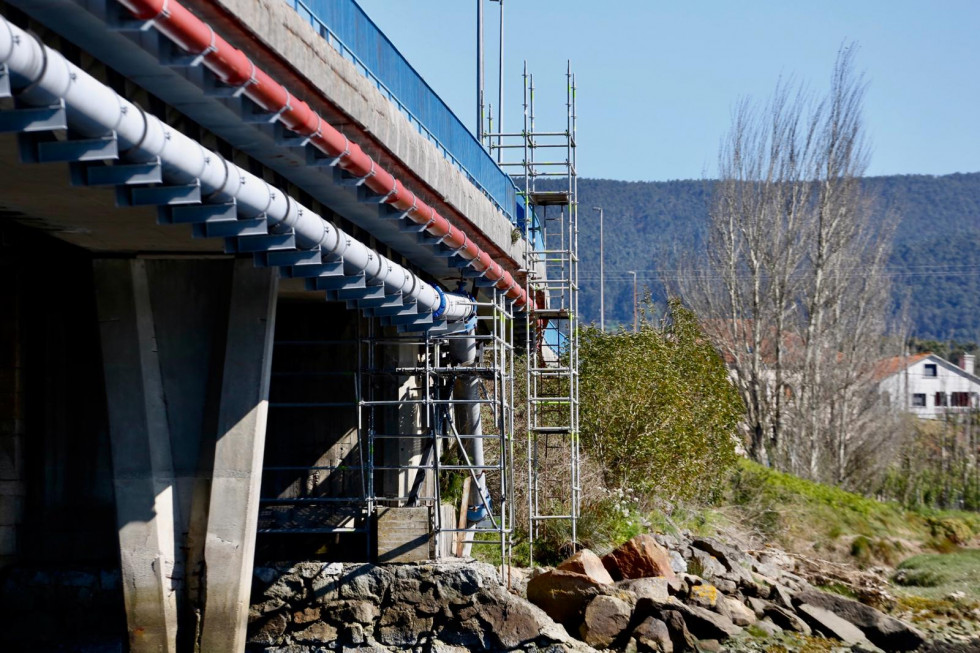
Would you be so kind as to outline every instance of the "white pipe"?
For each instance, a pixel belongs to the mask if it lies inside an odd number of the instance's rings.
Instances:
[[[265,216],[272,231],[293,229],[299,249],[318,250],[341,257],[347,274],[364,272],[370,284],[383,284],[388,294],[401,293],[406,303],[414,301],[422,312],[431,312],[450,323],[466,322],[475,314],[475,303],[468,296],[443,293],[406,269],[353,238],[284,192],[215,153],[136,106],[70,62],[61,54],[0,16],[0,64],[8,65],[14,89],[20,89],[19,99],[27,104],[47,106],[64,101],[68,122],[75,132],[90,138],[104,137],[114,133],[127,160],[143,162],[159,159],[164,176],[169,182],[183,184],[200,183],[202,194],[219,202],[235,202],[237,211],[245,218]]]
[[[460,417],[460,432],[473,437],[469,439],[471,456],[470,463],[476,467],[484,467],[485,461],[482,434],[481,404],[476,402],[479,398],[479,378],[472,374],[465,374],[457,381],[456,390],[459,399],[469,401],[457,406],[457,413]],[[472,330],[465,337],[452,340],[449,347],[450,356],[454,363],[465,369],[480,364],[480,348]],[[486,517],[489,500],[485,471],[481,469],[476,472],[476,483],[471,483],[469,503],[471,516],[477,518],[469,521],[478,522]],[[468,546],[464,551],[464,555],[468,555]]]

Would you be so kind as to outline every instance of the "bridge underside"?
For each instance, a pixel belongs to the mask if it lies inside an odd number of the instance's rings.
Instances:
[[[256,250],[241,244],[252,234],[181,216],[187,207],[205,206],[207,198],[179,196],[158,180],[143,185],[111,177],[119,153],[82,142],[64,126],[16,128],[21,104],[0,97],[0,217],[0,303],[0,372],[0,562],[10,579],[29,578],[12,570],[75,565],[98,571],[86,597],[104,597],[104,612],[83,601],[84,611],[44,604],[56,596],[69,605],[73,598],[32,581],[5,583],[0,598],[0,646],[54,645],[88,629],[95,644],[124,636],[131,650],[243,651],[253,560],[293,558],[364,559],[364,535],[313,537],[257,536],[263,494],[298,492],[311,478],[289,467],[340,466],[353,455],[358,427],[350,411],[329,406],[324,397],[353,402],[350,374],[356,363],[357,334],[367,327],[395,336],[407,329],[443,332],[437,317],[378,311],[362,275],[323,288],[278,262],[276,249]],[[82,69],[199,142],[293,196],[381,254],[433,284],[465,280],[467,290],[478,292],[482,281],[436,239],[422,233],[344,173],[318,159],[241,97],[233,97],[153,33],[107,28],[119,16],[114,2],[0,1],[0,15],[29,28]],[[461,214],[457,222],[516,275],[519,267],[509,223],[499,214],[469,223]],[[417,193],[447,215],[460,212],[441,191],[420,179]],[[383,143],[367,141],[364,148],[395,169],[411,172]],[[418,461],[418,450],[400,444],[385,455],[392,466]],[[296,343],[347,343],[328,353],[283,353]],[[317,376],[303,384],[316,398],[295,400],[283,377]],[[335,108],[330,119],[362,137],[366,129]],[[321,413],[269,413],[277,404],[306,403]],[[262,475],[269,461],[284,461],[285,480]],[[390,419],[399,425],[412,420],[411,407],[394,409]]]

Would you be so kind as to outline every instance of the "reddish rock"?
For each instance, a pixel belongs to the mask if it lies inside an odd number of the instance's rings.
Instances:
[[[555,621],[565,626],[571,632],[576,632],[581,621],[586,607],[594,597],[602,593],[602,584],[583,574],[556,569],[539,575],[529,581],[527,589],[527,599],[536,605]]]
[[[558,565],[557,569],[560,570],[583,574],[602,584],[613,584],[613,580],[609,573],[604,566],[602,561],[595,553],[588,549],[582,549]]]
[[[669,583],[678,583],[677,578],[671,567],[667,550],[660,546],[652,536],[647,534],[642,534],[633,538],[602,558],[602,563],[614,580],[630,579],[661,576],[666,578]]]

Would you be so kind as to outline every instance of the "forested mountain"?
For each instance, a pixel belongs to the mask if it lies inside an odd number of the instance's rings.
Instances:
[[[876,220],[893,217],[897,224],[890,266],[896,312],[907,309],[914,335],[924,339],[980,341],[980,173],[939,176],[892,176],[867,178],[865,182],[874,200]],[[580,272],[583,290],[580,305],[584,321],[599,321],[599,243],[598,214],[592,207],[603,206],[605,219],[606,323],[632,323],[632,277],[627,271],[636,270],[641,290],[650,289],[658,299],[664,296],[664,283],[674,279],[680,258],[701,255],[712,189],[712,181],[628,182],[582,178],[579,182],[579,249],[582,262]]]

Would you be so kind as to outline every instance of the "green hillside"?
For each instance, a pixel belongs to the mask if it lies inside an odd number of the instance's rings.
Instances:
[[[865,179],[876,200],[876,214],[881,217],[895,215],[898,221],[891,264],[896,309],[907,301],[914,334],[922,339],[980,341],[980,173],[939,176],[890,176]],[[700,250],[711,194],[712,181],[625,182],[612,180],[584,179],[579,181],[581,278],[583,285],[581,308],[585,321],[599,321],[598,215],[591,207],[602,206],[605,214],[606,285],[606,323],[632,322],[632,278],[627,271],[636,270],[641,287],[649,288],[658,299],[663,297],[663,284],[671,278],[681,257]]]

